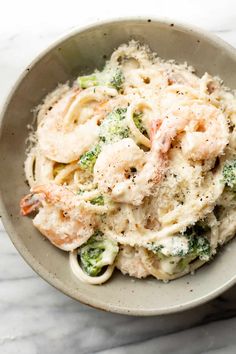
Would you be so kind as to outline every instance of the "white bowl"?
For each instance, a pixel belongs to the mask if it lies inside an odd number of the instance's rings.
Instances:
[[[82,283],[74,277],[69,267],[68,254],[56,248],[43,238],[33,226],[30,218],[24,218],[19,215],[19,202],[22,196],[29,191],[24,181],[23,162],[25,158],[25,140],[28,133],[27,124],[32,122],[32,109],[39,104],[45,95],[56,87],[58,83],[73,79],[82,72],[88,72],[103,66],[105,56],[109,57],[115,48],[133,38],[147,44],[164,59],[174,59],[180,62],[186,61],[197,69],[197,74],[201,75],[206,71],[214,75],[218,75],[224,80],[226,85],[232,88],[236,88],[236,77],[234,73],[236,65],[236,53],[234,49],[216,37],[195,29],[172,22],[167,22],[150,19],[124,19],[105,22],[77,30],[61,39],[50,47],[33,62],[21,76],[5,104],[1,120],[0,150],[1,162],[0,184],[1,200],[1,212],[6,229],[15,246],[23,257],[38,274],[51,284],[66,294],[86,304],[102,309],[114,312],[136,315],[153,315],[177,312],[206,302],[218,295],[235,283],[236,279],[236,245],[235,240],[225,246],[214,261],[198,270],[194,276],[189,275],[166,284],[151,278],[143,280],[135,280],[117,272],[108,283],[101,286],[95,286]]]

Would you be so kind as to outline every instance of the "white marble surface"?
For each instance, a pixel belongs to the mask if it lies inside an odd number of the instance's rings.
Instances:
[[[208,304],[184,313],[165,317],[137,318],[106,313],[81,305],[60,293],[36,275],[18,254],[6,234],[0,223],[0,354],[18,354],[105,353],[109,354],[134,353],[177,353],[181,354],[204,353],[236,353],[236,286],[217,299]],[[0,105],[4,100],[5,96],[21,71],[37,54],[57,37],[75,26],[105,18],[129,15],[165,16],[175,20],[186,21],[215,33],[236,47],[236,3],[232,0],[218,1],[200,0],[196,1],[184,0],[170,0],[120,1],[116,3],[105,0],[96,1],[86,0],[86,2],[70,0],[61,2],[53,0],[45,1],[9,0],[1,4],[0,19]]]

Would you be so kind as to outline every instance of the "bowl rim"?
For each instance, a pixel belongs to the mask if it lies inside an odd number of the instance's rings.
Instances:
[[[15,247],[25,261],[37,274],[51,285],[73,299],[91,307],[101,310],[127,315],[140,316],[166,315],[176,313],[196,307],[210,301],[228,289],[236,283],[236,275],[221,286],[202,297],[194,299],[183,304],[164,307],[161,309],[149,309],[141,308],[131,309],[108,304],[104,302],[99,302],[95,299],[89,300],[85,294],[78,295],[74,289],[66,287],[63,282],[52,274],[41,264],[36,260],[16,236],[11,220],[3,201],[2,196],[2,191],[3,185],[0,185],[0,211],[2,218],[2,222],[6,232]],[[198,34],[201,38],[205,38],[228,52],[236,61],[236,49],[231,45],[220,38],[216,35],[200,28],[196,26],[191,25],[186,22],[178,21],[166,17],[146,16],[120,16],[94,22],[88,22],[85,25],[75,26],[71,29],[66,31],[66,33],[61,35],[49,45],[44,48],[20,73],[6,96],[1,107],[0,118],[0,140],[2,133],[2,124],[5,114],[10,103],[21,82],[40,60],[53,49],[66,40],[76,35],[104,25],[126,22],[154,22],[159,24],[173,26],[182,29],[186,32],[192,32]]]

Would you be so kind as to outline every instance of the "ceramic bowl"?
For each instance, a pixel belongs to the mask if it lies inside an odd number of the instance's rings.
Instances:
[[[58,41],[39,56],[35,60],[20,77],[3,108],[0,130],[0,150],[1,162],[0,175],[1,213],[4,225],[12,241],[19,252],[32,268],[44,279],[64,293],[81,302],[97,308],[119,313],[137,315],[153,315],[177,312],[203,303],[218,295],[235,283],[236,279],[236,242],[232,242],[224,247],[214,261],[198,270],[195,275],[189,275],[166,284],[151,278],[143,280],[135,280],[116,271],[109,282],[101,286],[95,286],[82,283],[72,274],[68,260],[68,254],[51,245],[33,226],[30,218],[19,216],[19,202],[22,196],[28,192],[28,188],[25,182],[23,163],[25,159],[25,140],[28,134],[27,125],[32,122],[32,109],[39,104],[46,94],[54,89],[57,85],[73,79],[80,73],[88,73],[97,68],[102,68],[106,57],[108,58],[115,48],[133,38],[147,44],[164,59],[174,59],[180,63],[186,61],[195,67],[199,76],[206,71],[213,75],[219,75],[228,87],[236,88],[236,77],[233,73],[236,66],[236,53],[234,49],[220,39],[196,29],[173,22],[137,18],[135,19],[124,19],[100,23],[74,31]]]

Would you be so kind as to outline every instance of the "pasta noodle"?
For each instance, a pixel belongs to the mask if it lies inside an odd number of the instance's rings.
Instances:
[[[194,73],[194,69],[188,65],[162,60],[146,46],[134,41],[130,41],[116,49],[102,71],[96,71],[90,75],[79,77],[71,87],[67,84],[61,85],[46,97],[43,103],[35,109],[37,128],[30,134],[25,165],[25,173],[32,192],[21,200],[21,210],[23,215],[38,211],[33,223],[54,245],[70,253],[69,261],[73,274],[82,281],[93,285],[103,283],[111,277],[115,267],[125,274],[139,278],[144,278],[150,275],[164,281],[176,279],[195,270],[211,259],[217,251],[219,245],[223,245],[234,236],[236,229],[236,94],[224,86],[221,80],[206,73],[200,78]]]

